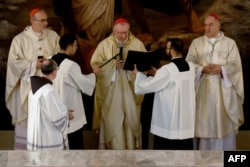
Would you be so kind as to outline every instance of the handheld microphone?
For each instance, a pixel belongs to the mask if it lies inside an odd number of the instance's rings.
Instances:
[[[123,43],[119,43],[120,53],[119,51],[120,60],[123,60]]]

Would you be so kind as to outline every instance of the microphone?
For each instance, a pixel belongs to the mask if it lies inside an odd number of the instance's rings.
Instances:
[[[120,53],[119,51],[120,61],[123,60],[123,43],[119,43]]]

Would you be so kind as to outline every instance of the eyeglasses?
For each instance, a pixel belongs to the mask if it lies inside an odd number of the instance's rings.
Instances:
[[[32,19],[32,20],[40,22],[47,22],[48,20],[47,19],[43,19],[37,20],[39,19]]]

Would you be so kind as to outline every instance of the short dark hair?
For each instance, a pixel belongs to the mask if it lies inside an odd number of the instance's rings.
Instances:
[[[51,59],[47,59],[43,61],[41,68],[42,73],[46,75],[50,74],[51,73],[55,70],[57,70],[57,65],[55,61]]]
[[[182,53],[184,49],[184,42],[179,38],[171,38],[167,40],[171,42],[171,49],[175,50],[177,52]]]
[[[74,40],[75,42],[77,40],[75,35],[73,34],[66,34],[62,35],[59,41],[60,48],[64,50],[70,45],[74,44]]]

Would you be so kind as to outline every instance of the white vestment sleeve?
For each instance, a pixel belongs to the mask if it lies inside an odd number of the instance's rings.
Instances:
[[[22,72],[21,78],[24,80],[29,80],[30,78],[30,76],[34,75],[36,70],[36,61],[34,61],[32,62],[26,66],[25,70]]]
[[[62,103],[61,99],[58,94],[54,91],[48,94],[45,101],[47,107],[48,107],[46,111],[48,115],[48,116],[57,128],[63,133],[67,130],[69,118],[68,119],[68,114],[67,107]]]
[[[80,89],[82,93],[86,94],[90,96],[92,95],[94,90],[96,81],[96,77],[94,73],[93,73],[86,75],[82,74],[80,67],[77,65],[72,65],[70,69],[69,74],[72,79],[77,86],[78,88],[76,89]]]
[[[221,66],[223,78],[222,81],[223,86],[226,88],[228,88],[232,86],[232,83],[229,78],[227,74],[226,69],[222,66]]]
[[[195,85],[196,87],[199,82],[202,74],[203,67],[199,66],[201,67],[198,67],[196,70],[195,81]]]
[[[165,88],[166,86],[169,82],[169,71],[165,68],[163,67],[158,70],[157,71],[154,77],[148,77],[142,73],[141,72],[137,72],[135,83],[135,93],[138,94],[143,94],[155,92],[159,91]]]

